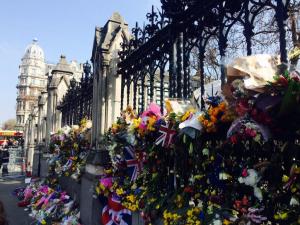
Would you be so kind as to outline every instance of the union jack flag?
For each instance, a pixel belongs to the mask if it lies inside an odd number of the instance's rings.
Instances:
[[[127,172],[130,177],[131,177],[131,181],[134,181],[142,171],[143,167],[143,163],[144,163],[146,159],[146,155],[144,152],[140,152],[136,153],[135,152],[134,148],[131,146],[126,146],[124,149],[124,155],[127,167]]]
[[[175,131],[177,130],[172,129],[173,125],[171,123],[164,125],[162,124],[159,129],[159,133],[161,133],[161,134],[157,139],[155,142],[156,145],[158,145],[162,144],[163,147],[168,148],[172,143],[173,139],[177,132]]]
[[[103,208],[102,213],[101,221],[103,225],[132,225],[132,221],[131,212],[130,210],[124,208],[118,200],[112,196],[108,198],[108,204]]]

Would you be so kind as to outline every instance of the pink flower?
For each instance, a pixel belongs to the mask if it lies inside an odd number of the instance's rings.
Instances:
[[[141,118],[146,117],[148,117],[154,115],[158,118],[156,119],[160,119],[162,115],[161,116],[161,111],[160,106],[159,106],[155,103],[152,102],[152,104],[151,102],[147,110],[142,113]]]
[[[100,181],[100,182],[104,187],[108,188],[112,187],[113,183],[112,185],[112,178],[110,177],[108,178],[102,178]]]
[[[256,131],[250,128],[246,128],[245,130],[245,134],[250,137],[255,137],[256,135]]]

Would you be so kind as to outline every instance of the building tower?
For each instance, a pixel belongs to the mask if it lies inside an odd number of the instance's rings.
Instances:
[[[19,81],[17,87],[18,92],[17,93],[16,121],[16,129],[20,131],[24,130],[25,123],[28,117],[28,116],[37,104],[38,102],[38,97],[42,91],[46,91],[47,83],[46,69],[48,68],[45,63],[44,52],[37,42],[37,39],[34,39],[32,43],[27,47],[21,63],[19,67],[19,75],[18,77]]]

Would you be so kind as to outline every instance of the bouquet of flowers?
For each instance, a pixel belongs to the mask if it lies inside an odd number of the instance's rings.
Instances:
[[[208,109],[200,115],[199,120],[206,132],[211,133],[217,132],[218,128],[223,124],[221,123],[227,123],[233,120],[233,114],[228,110],[228,106],[226,102],[219,96],[212,96],[207,99]]]

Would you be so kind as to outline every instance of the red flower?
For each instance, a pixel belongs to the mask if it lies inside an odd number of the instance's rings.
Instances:
[[[238,140],[237,135],[233,135],[230,137],[230,141],[234,144],[237,144]]]
[[[250,137],[255,137],[256,135],[256,131],[250,128],[246,128],[245,130],[245,134]]]
[[[242,174],[243,177],[247,177],[248,175],[247,169],[243,169]]]
[[[247,196],[245,196],[241,199],[243,200],[236,200],[234,203],[234,208],[240,212],[243,213],[247,213],[248,210],[247,209],[249,204],[249,200],[248,200]]]
[[[236,111],[239,116],[244,116],[249,110],[249,105],[247,100],[243,99],[244,100],[239,100],[241,101],[237,102],[236,107]]]
[[[242,204],[245,206],[248,206],[249,202],[249,201],[246,195],[245,194],[242,200]]]
[[[288,80],[282,75],[281,74],[278,78],[277,82],[282,85],[285,86],[289,85],[288,84]]]
[[[193,189],[189,186],[188,186],[184,188],[184,192],[189,193],[193,193]]]

